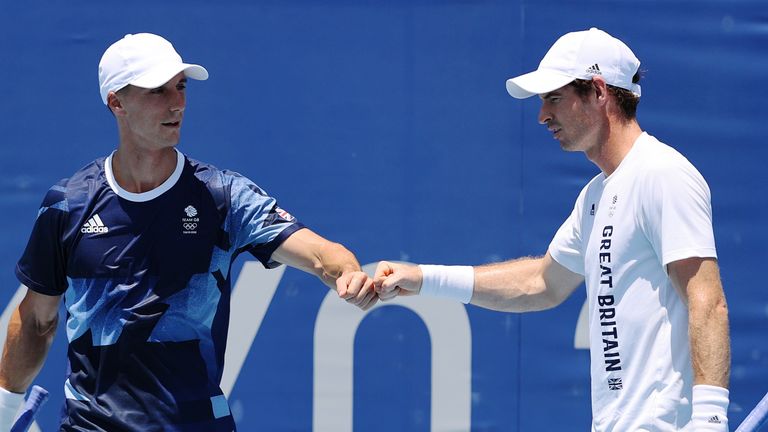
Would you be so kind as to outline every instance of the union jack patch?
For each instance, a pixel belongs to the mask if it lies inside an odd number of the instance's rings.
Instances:
[[[608,384],[609,390],[621,390],[623,389],[623,385],[622,380],[621,378],[609,378],[608,380]]]

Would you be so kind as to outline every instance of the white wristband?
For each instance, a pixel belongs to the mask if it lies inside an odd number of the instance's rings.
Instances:
[[[699,431],[728,432],[728,425],[727,410],[729,403],[729,392],[726,388],[708,385],[693,385],[692,402],[692,413],[691,426],[690,430]]]
[[[24,401],[24,394],[10,392],[1,387],[0,388],[0,431],[10,431],[14,421],[21,406]]]
[[[474,269],[470,266],[452,266],[430,265],[419,265],[422,272],[422,283],[420,291],[420,295],[436,296],[458,300],[465,304],[471,302],[474,284]]]

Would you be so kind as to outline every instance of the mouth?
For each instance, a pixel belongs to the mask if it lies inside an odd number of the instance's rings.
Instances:
[[[548,130],[552,133],[554,138],[557,138],[559,133],[562,131],[562,128],[556,127],[548,128]]]
[[[165,122],[161,123],[164,127],[177,128],[179,128],[181,123],[181,121],[174,121],[170,122]]]

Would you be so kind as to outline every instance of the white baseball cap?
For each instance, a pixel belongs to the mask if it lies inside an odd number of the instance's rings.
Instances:
[[[558,39],[546,54],[535,71],[506,80],[506,88],[511,96],[520,99],[550,92],[567,85],[575,79],[591,80],[593,76],[599,75],[603,77],[607,84],[629,90],[637,96],[641,96],[641,87],[631,81],[639,68],[640,62],[626,44],[603,31],[592,27],[590,30],[567,33]]]
[[[184,63],[170,42],[160,36],[148,33],[140,33],[127,35],[110,46],[104,53],[99,64],[99,81],[101,97],[104,103],[107,104],[107,95],[113,91],[118,91],[128,85],[144,88],[159,88],[183,70],[185,76],[197,80],[206,80],[209,75],[206,69],[200,65]]]

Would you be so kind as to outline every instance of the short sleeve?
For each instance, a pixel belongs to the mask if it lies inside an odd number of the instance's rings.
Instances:
[[[554,260],[572,272],[582,275],[585,273],[581,227],[581,205],[583,194],[582,193],[576,203],[572,212],[558,230],[551,242],[549,246],[548,251]]]
[[[271,259],[273,252],[293,233],[304,227],[294,216],[278,206],[277,201],[248,179],[240,175],[233,175],[230,191],[231,195],[231,209],[230,213],[232,233],[235,247],[239,251],[248,251],[255,257],[267,268],[277,267],[281,264]]]
[[[691,257],[717,257],[712,224],[711,196],[709,188],[703,177],[686,159],[676,164],[666,164],[647,173],[642,192],[642,227],[657,256],[664,267],[672,262]]]
[[[68,213],[68,207],[65,190],[62,182],[49,190],[41,205],[27,245],[16,267],[15,272],[19,281],[35,292],[47,295],[62,295],[68,287],[66,275],[67,267],[66,249],[63,243],[63,233]]]

